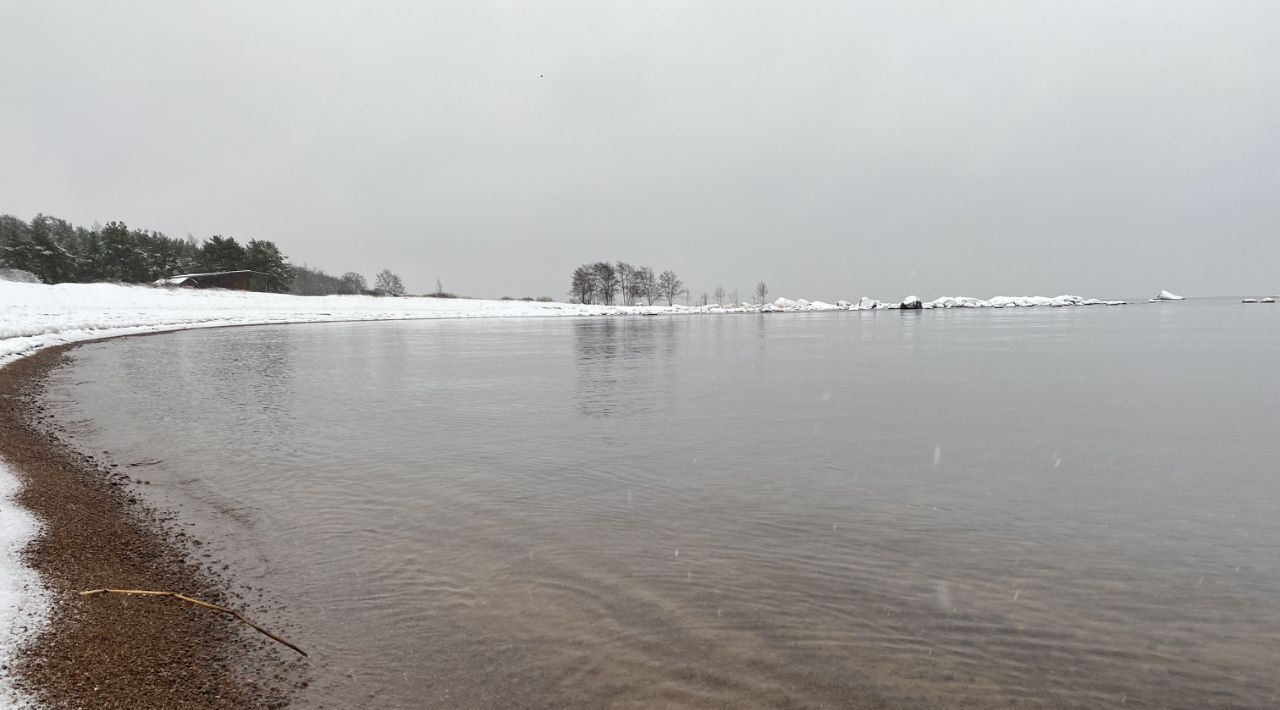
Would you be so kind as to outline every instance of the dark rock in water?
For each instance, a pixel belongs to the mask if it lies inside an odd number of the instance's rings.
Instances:
[[[919,298],[913,295],[908,297],[901,302],[899,308],[903,310],[918,310],[923,308],[923,305]]]

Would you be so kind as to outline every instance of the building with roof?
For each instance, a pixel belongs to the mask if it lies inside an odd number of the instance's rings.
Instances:
[[[187,274],[178,275],[157,280],[152,284],[156,286],[198,288],[219,288],[233,290],[241,290],[262,292],[267,291],[268,275],[260,272],[248,270]]]

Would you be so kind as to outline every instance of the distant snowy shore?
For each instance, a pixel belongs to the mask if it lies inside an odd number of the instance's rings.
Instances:
[[[342,296],[311,297],[223,290],[204,290],[106,284],[71,284],[47,285],[0,281],[0,365],[52,345],[113,336],[215,326],[334,321],[614,315],[675,312],[680,308],[605,306],[538,302],[402,297]]]
[[[0,365],[52,345],[113,336],[212,326],[335,321],[494,317],[525,317],[827,311],[850,310],[1051,307],[1122,305],[1124,301],[1105,301],[1068,295],[1053,297],[1026,296],[983,299],[953,296],[922,302],[913,296],[893,304],[869,298],[834,303],[780,298],[770,303],[696,306],[610,306],[541,302],[403,297],[340,296],[310,297],[222,290],[202,290],[107,284],[72,284],[48,285],[0,281]]]
[[[780,298],[773,302],[760,305],[745,303],[739,305],[721,306],[689,307],[682,310],[698,312],[719,313],[746,312],[794,312],[856,310],[897,310],[975,308],[1063,307],[1103,305],[1126,305],[1126,301],[1090,299],[1069,295],[1062,295],[1057,297],[1027,296],[1012,297],[1002,296],[986,299],[958,296],[946,296],[925,302],[914,296],[909,296],[900,302],[885,302],[865,297],[856,303],[842,300],[833,304],[820,301]]]

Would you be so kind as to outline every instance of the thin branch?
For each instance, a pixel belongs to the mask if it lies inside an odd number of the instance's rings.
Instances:
[[[176,592],[120,589],[98,589],[80,592],[80,596],[91,596],[105,593],[127,595],[161,597],[171,597],[198,606],[232,616],[266,636],[306,657],[308,654],[292,643],[266,630],[238,611],[192,598]]]

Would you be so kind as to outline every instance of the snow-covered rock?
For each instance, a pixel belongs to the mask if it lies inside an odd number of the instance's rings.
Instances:
[[[977,298],[958,296],[944,296],[933,300],[924,304],[924,308],[974,308],[991,307],[991,303]]]
[[[923,303],[917,296],[913,295],[907,297],[900,303],[899,308],[903,310],[918,310],[923,308]]]
[[[1152,301],[1175,301],[1186,300],[1185,297],[1174,294],[1166,290],[1162,290]]]
[[[1254,298],[1246,298],[1242,299],[1242,303],[1249,304],[1254,304],[1259,303],[1259,300]]]
[[[1275,303],[1276,299],[1272,297],[1268,297],[1261,299],[1260,303]]]
[[[1015,297],[999,296],[986,300],[971,297],[955,296],[944,296],[923,304],[925,309],[978,308],[1044,307],[1088,306],[1093,305],[1126,305],[1125,301],[1090,299],[1084,299],[1078,296],[1068,295],[1061,295],[1053,298],[1038,296],[1021,296]]]
[[[878,300],[867,297],[863,297],[859,302],[857,308],[860,310],[876,310],[893,308],[897,308],[897,304],[887,304]]]

